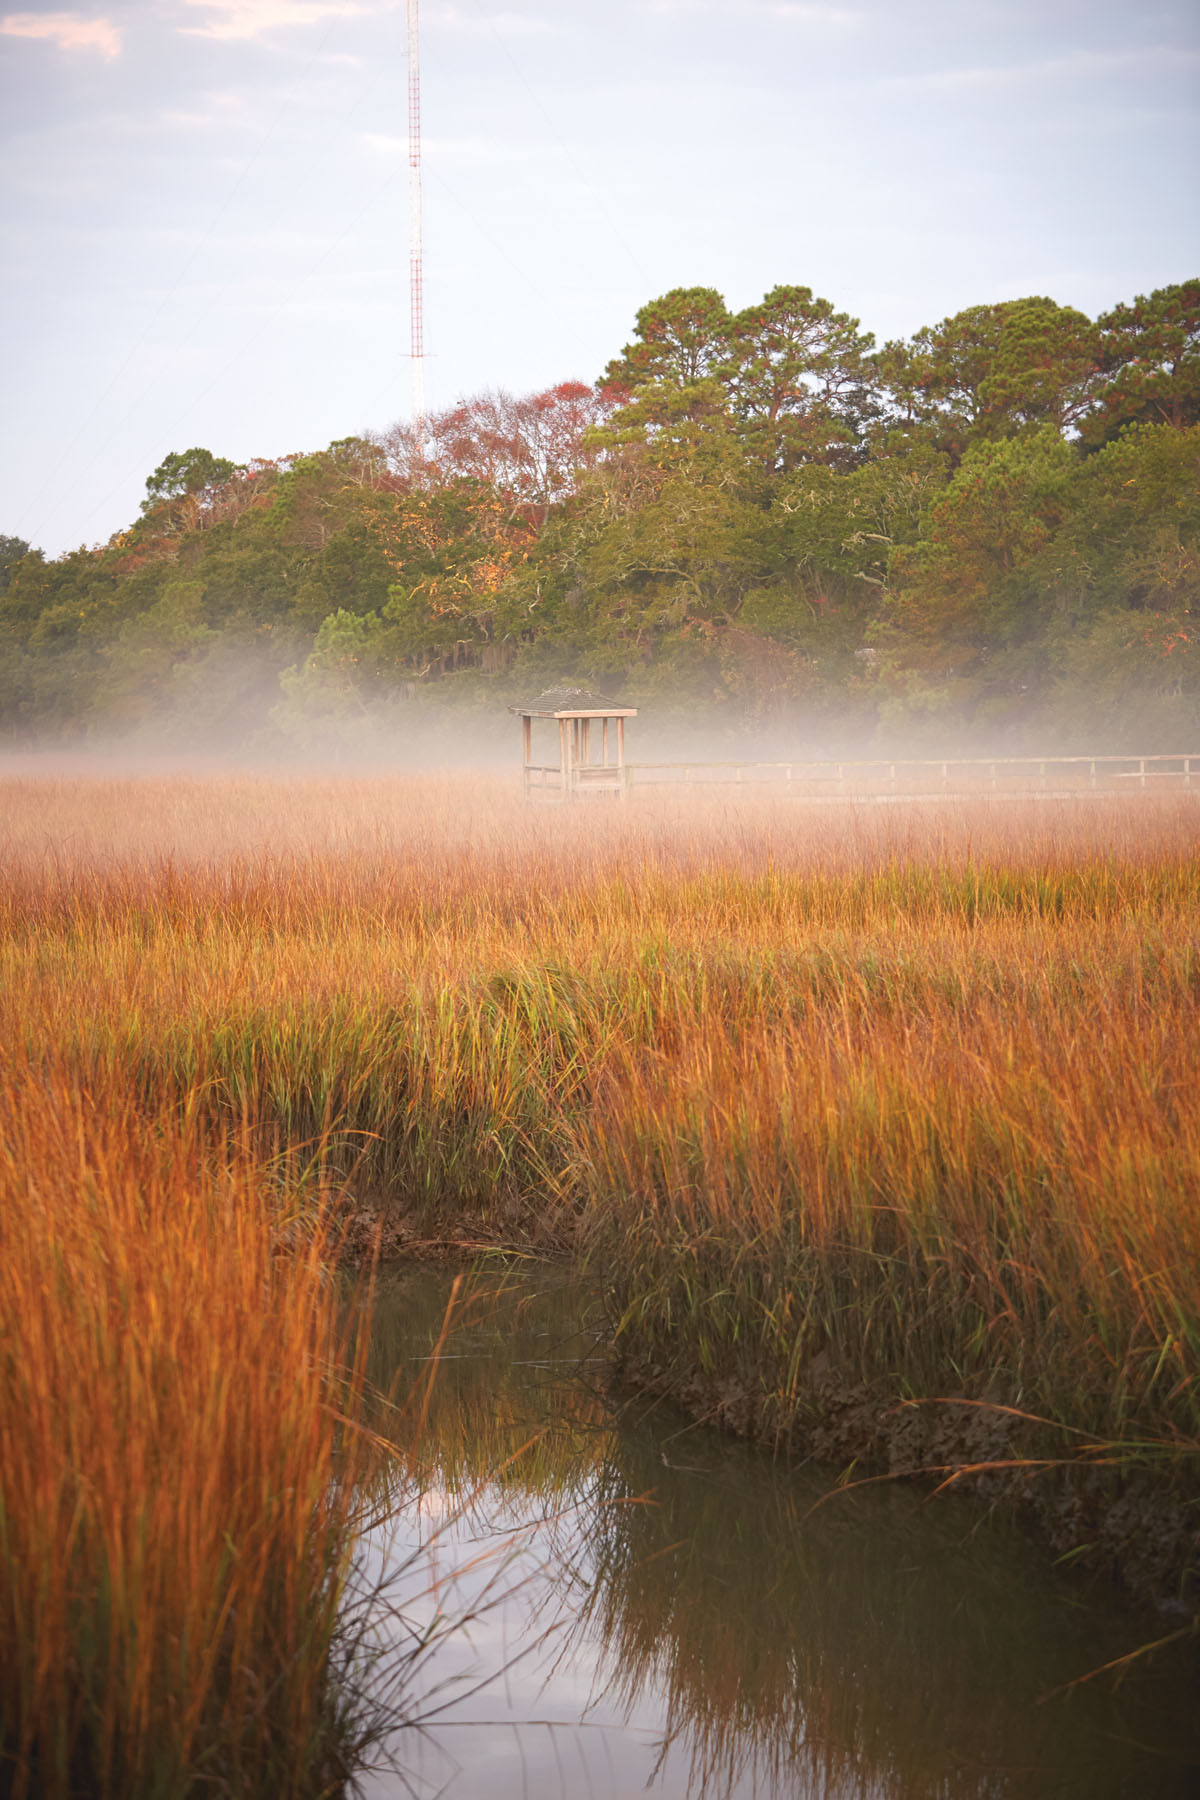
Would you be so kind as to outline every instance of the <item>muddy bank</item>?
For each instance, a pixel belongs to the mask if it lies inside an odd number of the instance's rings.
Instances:
[[[1058,1559],[1114,1579],[1136,1600],[1200,1628],[1200,1456],[1169,1470],[1128,1460],[1082,1457],[1061,1430],[1031,1422],[999,1404],[949,1400],[907,1401],[870,1384],[846,1380],[829,1367],[814,1367],[793,1410],[784,1418],[777,1403],[734,1381],[673,1370],[624,1346],[614,1351],[613,1376],[625,1390],[667,1397],[692,1417],[798,1457],[841,1466],[850,1481],[886,1478],[948,1485],[985,1503],[1015,1508]]]
[[[787,1454],[849,1471],[849,1480],[890,1479],[946,1485],[983,1503],[1014,1510],[1057,1559],[1115,1581],[1136,1600],[1183,1622],[1200,1616],[1200,1457],[1149,1460],[1080,1454],[1079,1439],[1060,1427],[1034,1422],[1002,1404],[965,1399],[909,1401],[880,1385],[845,1378],[823,1354],[811,1362],[803,1391],[785,1415],[777,1397],[757,1393],[745,1382],[675,1367],[614,1338],[611,1348],[612,1379],[626,1392],[664,1397],[695,1419]],[[406,1210],[387,1200],[360,1198],[346,1215],[342,1252],[352,1264],[372,1260],[394,1268],[421,1262],[465,1266],[481,1255],[568,1264],[576,1261],[561,1231],[520,1205],[504,1220],[448,1221],[442,1231],[416,1225]]]
[[[415,1218],[411,1209],[386,1196],[340,1197],[337,1203],[339,1259],[349,1267],[376,1265],[398,1271],[407,1263],[430,1262],[467,1265],[473,1257],[484,1255],[561,1264],[573,1261],[574,1234],[565,1234],[555,1223],[539,1218],[522,1202],[499,1208],[497,1214],[480,1213],[477,1217]]]

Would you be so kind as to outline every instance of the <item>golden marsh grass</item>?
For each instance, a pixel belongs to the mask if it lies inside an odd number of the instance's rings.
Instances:
[[[359,1403],[319,1225],[290,1230],[272,1181],[236,1132],[215,1143],[189,1105],[149,1114],[128,1081],[71,1063],[49,1042],[35,1058],[17,1050],[0,1058],[0,1717],[0,1791],[10,1795],[185,1796],[204,1786],[296,1796],[320,1793],[337,1773],[339,1748],[355,1723],[330,1667],[354,1521],[355,1436],[343,1442],[338,1416]]]
[[[123,1168],[151,1154],[206,1168],[198,1145],[230,1144],[222,1195],[200,1205],[213,1319],[266,1253],[268,1205],[228,1199],[239,1156],[274,1197],[307,1181],[399,1240],[458,1237],[586,1250],[606,1274],[623,1356],[683,1392],[694,1379],[745,1397],[759,1429],[788,1432],[809,1405],[814,1369],[869,1383],[897,1399],[943,1396],[1005,1404],[1062,1424],[1054,1455],[1101,1443],[1165,1470],[1193,1466],[1200,1429],[1200,860],[1191,798],[818,807],[750,796],[641,795],[628,805],[530,810],[499,780],[169,778],[8,781],[0,885],[0,1029],[13,1093],[72,1092],[100,1132],[121,1133]],[[49,1244],[9,1257],[5,1310],[14,1317]],[[65,1343],[89,1329],[58,1288],[38,1300]],[[32,1141],[6,1161],[13,1182],[40,1160]],[[245,1211],[257,1250],[222,1235]],[[314,1331],[314,1286],[288,1330]],[[79,1181],[63,1151],[60,1205]],[[168,1253],[146,1239],[137,1252],[156,1267]],[[287,1280],[316,1282],[304,1254]]]

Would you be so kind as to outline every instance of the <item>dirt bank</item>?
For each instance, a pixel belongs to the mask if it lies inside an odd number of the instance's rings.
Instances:
[[[1186,1465],[1084,1457],[1056,1431],[997,1405],[944,1399],[926,1402],[904,1401],[868,1384],[844,1380],[828,1367],[813,1368],[798,1406],[783,1420],[775,1406],[738,1384],[672,1371],[623,1351],[614,1357],[614,1378],[629,1391],[664,1395],[697,1419],[776,1446],[788,1454],[839,1466],[850,1480],[890,1478],[952,1484],[985,1502],[1016,1507],[1057,1557],[1113,1578],[1137,1600],[1180,1618],[1194,1617],[1200,1629],[1200,1460]]]

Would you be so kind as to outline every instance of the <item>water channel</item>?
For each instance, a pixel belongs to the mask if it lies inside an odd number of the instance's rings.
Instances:
[[[1135,1662],[1122,1681],[1075,1679],[1179,1623],[1128,1610],[1106,1586],[1056,1569],[1015,1523],[948,1495],[931,1499],[910,1484],[867,1485],[825,1500],[837,1471],[787,1463],[651,1404],[625,1401],[608,1390],[596,1299],[551,1272],[468,1276],[445,1326],[453,1277],[421,1268],[379,1284],[372,1338],[373,1382],[406,1397],[408,1423],[420,1422],[420,1473],[381,1477],[376,1522],[363,1541],[359,1578],[367,1588],[385,1582],[389,1608],[378,1671],[408,1721],[381,1744],[380,1765],[359,1781],[365,1800],[617,1800],[648,1793],[662,1800],[1049,1800],[1182,1800],[1200,1795],[1200,1725],[1194,1649],[1184,1645]],[[429,1642],[409,1663],[414,1634]]]

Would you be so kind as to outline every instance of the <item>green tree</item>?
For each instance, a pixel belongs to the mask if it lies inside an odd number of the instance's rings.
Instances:
[[[727,390],[748,451],[772,473],[784,473],[806,460],[852,463],[860,452],[868,422],[877,410],[873,387],[874,370],[868,359],[874,337],[859,330],[859,322],[802,286],[780,286],[732,319],[729,329],[729,351],[717,371]]]
[[[936,688],[948,713],[996,723],[1025,716],[1039,724],[1049,743],[1069,729],[1084,749],[1124,716],[1149,745],[1171,746],[1169,720],[1181,731],[1194,690],[1200,588],[1200,427],[1131,427],[1097,455],[1082,457],[1050,427],[1022,437],[978,444],[966,456],[953,479],[928,507],[917,543],[898,547],[889,561],[889,601],[877,637],[888,677],[904,704]],[[1173,706],[1154,726],[1153,696]],[[1099,710],[1089,713],[1088,694],[1094,694]]]
[[[23,559],[32,553],[32,546],[22,538],[9,535],[0,535],[0,595],[7,591],[12,572]]]
[[[1064,648],[1051,701],[1056,722],[1080,748],[1144,751],[1158,749],[1168,752],[1191,749],[1200,731],[1200,634],[1194,621],[1172,613],[1118,608],[1101,612],[1078,631]]]
[[[400,671],[388,655],[388,632],[376,614],[361,615],[339,609],[322,622],[311,651],[303,662],[283,671],[279,681],[283,694],[270,711],[270,727],[273,733],[305,747],[337,752],[347,748],[363,750],[378,744],[382,732],[402,718],[405,700]]]
[[[951,482],[932,501],[918,543],[894,551],[888,568],[892,596],[887,618],[905,645],[899,660],[907,668],[950,687],[956,703],[969,714],[1037,684],[1046,674],[1042,647],[1049,627],[1071,599],[1047,579],[1050,551],[1070,509],[1072,482],[1079,469],[1077,454],[1050,425],[1028,436],[978,444],[968,451]]]
[[[101,729],[125,732],[172,713],[171,691],[181,665],[197,658],[213,644],[216,635],[205,622],[203,583],[179,576],[168,582],[156,604],[125,622],[101,652],[102,669],[90,695],[87,710]]]
[[[904,434],[961,458],[972,444],[1050,425],[1060,433],[1078,425],[1095,401],[1101,342],[1096,328],[1084,315],[1042,296],[1019,300],[972,307],[916,333],[910,341],[885,344],[877,362],[880,379],[890,394],[893,424]]]
[[[0,595],[0,726],[7,735],[30,740],[45,732],[72,736],[79,727],[100,661],[100,651],[120,602],[113,583],[100,573],[97,554],[82,548],[49,562],[38,550],[23,557],[11,567],[6,588]]]
[[[1105,382],[1094,417],[1088,423],[1084,439],[1093,444],[1108,441],[1130,423],[1163,423],[1180,430],[1200,421],[1200,279],[1193,279],[1137,297],[1132,304],[1121,304],[1097,320],[1101,341],[1100,360]]]
[[[716,375],[725,361],[730,343],[731,319],[723,297],[713,288],[677,288],[642,307],[636,317],[636,337],[606,368],[602,385],[623,389],[634,395],[649,386],[685,390]]]
[[[207,449],[194,447],[185,452],[170,452],[146,482],[147,499],[141,504],[143,513],[150,512],[162,502],[174,500],[186,495],[199,495],[230,479],[236,471],[236,465],[230,460],[217,457]]]
[[[1111,609],[1156,612],[1180,619],[1181,629],[1192,629],[1185,620],[1200,618],[1200,426],[1178,429],[1168,425],[1135,425],[1081,463],[1073,481],[1071,512],[1056,546],[1057,585],[1076,594],[1079,618]]]
[[[157,535],[175,534],[196,529],[212,511],[214,501],[222,489],[237,473],[237,466],[228,459],[218,458],[206,449],[195,447],[186,451],[170,453],[146,481],[147,498],[141,503],[141,514]]]

